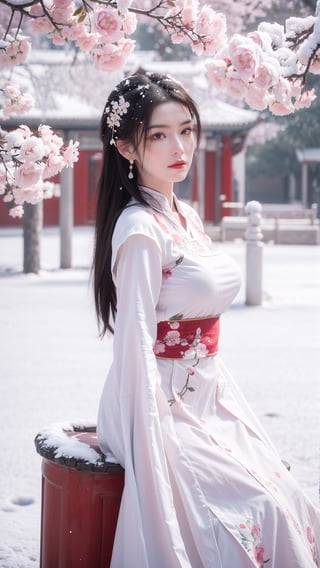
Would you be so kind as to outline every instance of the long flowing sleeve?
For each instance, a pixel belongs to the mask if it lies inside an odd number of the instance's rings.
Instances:
[[[159,297],[162,275],[161,252],[158,242],[150,237],[142,234],[132,234],[119,246],[114,262],[113,272],[116,285],[118,310],[116,316],[114,340],[114,359],[110,379],[113,383],[112,391],[115,402],[110,428],[106,434],[107,442],[113,454],[125,469],[125,486],[120,511],[111,567],[116,568],[132,566],[151,568],[150,559],[154,568],[190,566],[184,547],[175,513],[161,429],[161,422],[157,400],[161,399],[160,378],[153,350],[157,330],[156,305]],[[101,431],[98,437],[103,438]]]

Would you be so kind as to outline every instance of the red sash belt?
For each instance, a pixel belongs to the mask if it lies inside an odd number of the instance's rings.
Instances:
[[[219,329],[220,317],[206,317],[208,318],[172,320],[162,321],[157,324],[157,339],[153,349],[156,357],[160,358],[177,359],[175,358],[195,359],[216,354],[218,350]]]

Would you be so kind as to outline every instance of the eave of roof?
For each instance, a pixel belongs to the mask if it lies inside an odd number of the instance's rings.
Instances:
[[[319,163],[320,161],[320,148],[305,148],[303,149],[298,149],[296,152],[297,158],[299,162],[306,163]]]

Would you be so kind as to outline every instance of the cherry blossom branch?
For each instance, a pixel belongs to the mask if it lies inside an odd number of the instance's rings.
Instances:
[[[43,199],[48,191],[52,191],[52,185],[46,181],[58,174],[65,167],[72,167],[78,158],[78,142],[69,141],[68,146],[64,146],[61,138],[54,134],[50,127],[46,125],[41,125],[36,132],[32,132],[27,126],[22,126],[10,132],[0,131],[0,192],[9,209],[9,215],[13,217],[21,217],[23,213],[23,206],[25,202],[35,204]]]

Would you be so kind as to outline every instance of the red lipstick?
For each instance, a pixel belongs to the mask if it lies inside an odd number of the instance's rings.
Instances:
[[[171,168],[178,169],[182,169],[186,164],[186,162],[184,161],[178,161],[174,163],[169,166]]]

